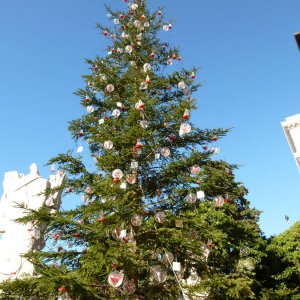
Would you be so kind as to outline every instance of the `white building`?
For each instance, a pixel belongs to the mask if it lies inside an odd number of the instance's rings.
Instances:
[[[281,122],[281,125],[285,133],[288,143],[290,147],[298,168],[300,172],[300,114],[298,114],[293,116],[285,118],[285,121]]]

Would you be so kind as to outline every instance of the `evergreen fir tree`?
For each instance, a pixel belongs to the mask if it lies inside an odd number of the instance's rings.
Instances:
[[[186,69],[180,66],[181,57],[178,49],[158,39],[158,32],[172,30],[172,25],[164,19],[161,10],[150,12],[144,0],[133,0],[124,11],[114,11],[106,7],[114,24],[113,28],[98,26],[103,36],[112,40],[108,49],[109,55],[87,60],[91,70],[90,74],[84,76],[86,87],[76,92],[87,111],[81,118],[70,122],[69,129],[75,141],[88,148],[95,167],[87,167],[79,153],[67,152],[50,160],[48,164],[56,164],[69,177],[61,188],[67,193],[83,196],[82,204],[73,209],[52,213],[46,207],[30,213],[19,222],[35,221],[46,227],[44,234],[48,247],[26,255],[36,268],[36,276],[4,283],[0,285],[2,299],[118,299],[255,299],[255,267],[260,261],[263,242],[258,224],[259,211],[249,208],[249,203],[245,198],[247,191],[241,183],[235,181],[234,172],[237,166],[213,159],[218,151],[215,142],[227,133],[227,129],[199,129],[191,123],[190,114],[196,107],[196,100],[191,96],[201,86],[195,80],[198,68]],[[172,64],[180,64],[173,73],[167,68]],[[49,196],[58,190],[46,190]]]

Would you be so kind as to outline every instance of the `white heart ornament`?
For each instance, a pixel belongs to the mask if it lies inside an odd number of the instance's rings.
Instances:
[[[116,271],[115,271],[111,273],[110,273],[108,277],[108,283],[112,286],[116,288],[122,285],[123,280],[124,278],[124,274],[120,272]]]

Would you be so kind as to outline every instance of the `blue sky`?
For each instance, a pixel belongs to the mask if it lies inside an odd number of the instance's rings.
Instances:
[[[174,19],[172,32],[163,33],[164,39],[181,48],[184,66],[198,66],[202,69],[196,78],[204,84],[197,93],[198,109],[193,115],[193,120],[200,128],[226,127],[233,128],[226,138],[217,142],[221,149],[220,158],[241,165],[236,177],[249,189],[248,198],[253,206],[262,211],[261,222],[262,230],[268,235],[279,234],[300,218],[299,174],[280,125],[284,118],[300,112],[299,103],[300,55],[292,34],[300,29],[300,2],[296,0],[254,0],[250,1],[230,0],[191,0],[187,1],[149,0],[150,7],[165,6],[165,17]],[[73,92],[84,84],[80,76],[87,72],[84,58],[93,58],[105,48],[106,42],[95,28],[95,23],[108,23],[103,0],[50,1],[26,0],[0,1],[0,108],[1,147],[0,182],[5,172],[13,169],[26,174],[32,161],[37,163],[43,176],[48,177],[49,168],[44,166],[49,158],[75,146],[67,130],[67,122],[81,115],[84,111]],[[125,7],[123,0],[108,1],[114,7]],[[284,219],[285,214],[291,218],[289,226]]]

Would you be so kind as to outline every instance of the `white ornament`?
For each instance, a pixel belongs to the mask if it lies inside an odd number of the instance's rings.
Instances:
[[[189,193],[186,197],[186,201],[191,204],[196,202],[197,198],[197,195],[193,193]]]
[[[141,128],[145,129],[149,127],[149,122],[146,120],[141,120],[140,123]]]
[[[164,147],[160,150],[162,151],[160,152],[162,156],[167,157],[170,155],[170,149],[166,147]]]
[[[150,26],[150,22],[148,21],[147,20],[144,24],[144,27],[149,27]]]
[[[109,92],[113,92],[114,90],[114,86],[112,84],[108,84],[106,87],[106,90]]]
[[[133,47],[131,45],[127,45],[125,48],[125,52],[131,54],[133,50]]]
[[[125,190],[127,187],[127,186],[126,182],[122,182],[120,186],[120,188]]]
[[[164,31],[168,31],[169,29],[169,25],[164,25],[163,28]]]
[[[120,23],[119,19],[114,19],[113,21],[115,25],[121,24]]]
[[[112,149],[113,147],[113,142],[109,140],[107,141],[105,141],[104,144],[104,148],[108,150]]]
[[[205,198],[205,194],[204,191],[197,191],[197,198],[201,200],[203,200]]]
[[[98,124],[100,125],[104,123],[104,119],[102,118],[98,120]]]
[[[139,110],[143,110],[145,106],[145,103],[141,101],[143,100],[139,100],[135,105],[135,109]]]
[[[123,176],[123,172],[119,169],[115,169],[112,173],[112,177],[114,178],[121,179]]]
[[[120,272],[116,271],[115,271],[111,273],[110,273],[108,277],[108,283],[115,288],[116,288],[122,285],[124,277],[124,274]]]
[[[215,154],[219,154],[220,152],[220,148],[218,147],[212,147],[211,150],[212,153]]]
[[[140,28],[141,26],[141,22],[139,20],[135,20],[133,24],[134,24],[135,27]]]
[[[172,65],[173,63],[173,59],[168,59],[167,62],[168,65]]]
[[[187,134],[191,132],[191,125],[189,123],[185,122],[183,124],[182,122],[180,127],[179,134],[181,137],[183,134]]]
[[[90,113],[94,112],[94,106],[87,106],[87,112]]]
[[[148,84],[146,82],[142,82],[140,85],[140,89],[143,90],[148,88]]]
[[[184,81],[180,81],[178,84],[178,88],[183,89],[187,88],[186,87],[186,85]]]
[[[134,11],[138,8],[138,4],[133,3],[135,4],[131,4],[130,9]]]
[[[79,153],[83,152],[83,146],[78,146],[77,149],[77,153]]]
[[[143,66],[143,70],[145,73],[149,71],[151,71],[151,67],[152,69],[151,64],[147,63],[146,62]]]
[[[119,109],[114,109],[112,113],[112,116],[117,117],[119,117],[121,113]]]
[[[133,169],[137,169],[138,167],[138,162],[136,161],[132,161],[131,164],[131,168]]]
[[[104,75],[100,75],[100,81],[102,82],[106,80],[106,76]]]
[[[180,272],[181,270],[181,263],[179,262],[173,262],[172,269],[173,267],[173,271],[175,271]]]

